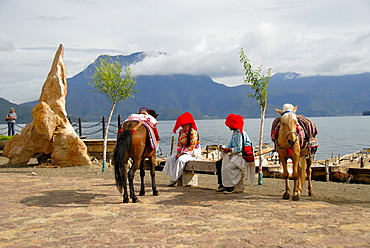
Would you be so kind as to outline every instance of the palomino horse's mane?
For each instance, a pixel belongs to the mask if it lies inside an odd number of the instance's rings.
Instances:
[[[297,123],[298,121],[296,114],[292,111],[286,111],[288,112],[284,112],[281,117],[280,121],[285,124],[286,124],[290,123],[294,121],[294,123]]]

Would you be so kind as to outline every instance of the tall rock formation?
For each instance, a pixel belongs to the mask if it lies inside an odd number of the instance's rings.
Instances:
[[[39,101],[32,111],[33,121],[25,126],[22,130],[21,134],[16,134],[6,145],[3,151],[3,155],[9,158],[9,163],[16,165],[25,165],[29,162],[30,158],[37,154],[45,154],[51,156],[52,164],[60,167],[82,165],[91,165],[91,161],[87,153],[87,147],[78,137],[68,119],[65,107],[67,91],[66,68],[63,61],[64,55],[64,46],[60,45],[55,55],[51,69],[43,86]]]

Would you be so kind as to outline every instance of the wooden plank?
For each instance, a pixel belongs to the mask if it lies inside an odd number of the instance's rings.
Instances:
[[[364,183],[369,184],[370,182],[370,169],[366,168],[349,168],[349,169],[348,173],[353,175],[353,181],[359,183]]]
[[[88,154],[89,153],[103,153],[103,145],[104,139],[81,139],[85,144],[87,147]],[[116,143],[116,139],[108,139],[107,142],[107,152],[109,153],[114,152],[115,147]]]

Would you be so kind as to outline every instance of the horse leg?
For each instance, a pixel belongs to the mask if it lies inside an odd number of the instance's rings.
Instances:
[[[292,200],[294,201],[298,201],[300,198],[300,190],[299,192],[300,185],[300,181],[299,164],[299,155],[294,155],[293,157],[292,155],[293,166],[293,170],[292,177],[294,181],[293,194]]]
[[[280,154],[279,153],[279,157],[282,158],[281,161],[283,168],[283,175],[282,175],[285,180],[285,191],[283,195],[283,199],[289,200],[290,196],[289,176],[289,174],[287,164],[287,159],[285,158]]]
[[[151,156],[153,157],[150,157],[150,170],[152,182],[152,189],[153,195],[157,196],[158,194],[159,196],[159,193],[157,189],[156,190],[155,175],[155,156]]]
[[[140,172],[141,184],[140,191],[139,195],[141,196],[145,195],[145,187],[144,182],[145,176],[144,163],[144,159],[143,159],[140,164]]]
[[[121,176],[122,176],[123,188],[124,192],[123,197],[123,203],[128,203],[129,201],[127,185],[128,174],[127,173],[127,163],[128,162],[124,163],[124,167],[123,169],[124,171]]]
[[[135,173],[136,171],[139,166],[139,164],[140,160],[136,159],[132,159],[134,160],[132,165],[129,171],[128,176],[129,182],[130,194],[130,198],[131,198],[133,203],[140,202],[140,201],[135,194],[134,187],[134,182],[133,184]]]
[[[306,180],[306,170],[307,166],[306,163],[306,159],[303,155],[303,157],[300,157],[299,162],[299,187],[298,189],[301,194],[302,194],[303,187]]]
[[[306,169],[308,184],[308,196],[314,196],[312,188],[312,171],[311,167],[312,163],[312,160],[311,153],[307,159],[306,157],[307,165]]]

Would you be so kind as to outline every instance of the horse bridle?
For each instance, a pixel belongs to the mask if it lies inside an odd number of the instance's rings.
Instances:
[[[288,135],[292,133],[296,133],[297,135],[295,141],[294,139],[294,144],[290,147],[286,147],[288,148],[283,147],[277,142],[276,142],[278,146],[277,148],[282,149],[287,149],[294,148],[297,144],[299,140],[299,138],[296,130],[290,130],[290,131],[286,133],[282,130],[280,128],[280,130],[283,134],[286,140],[288,140]],[[288,141],[286,143],[290,145]]]

